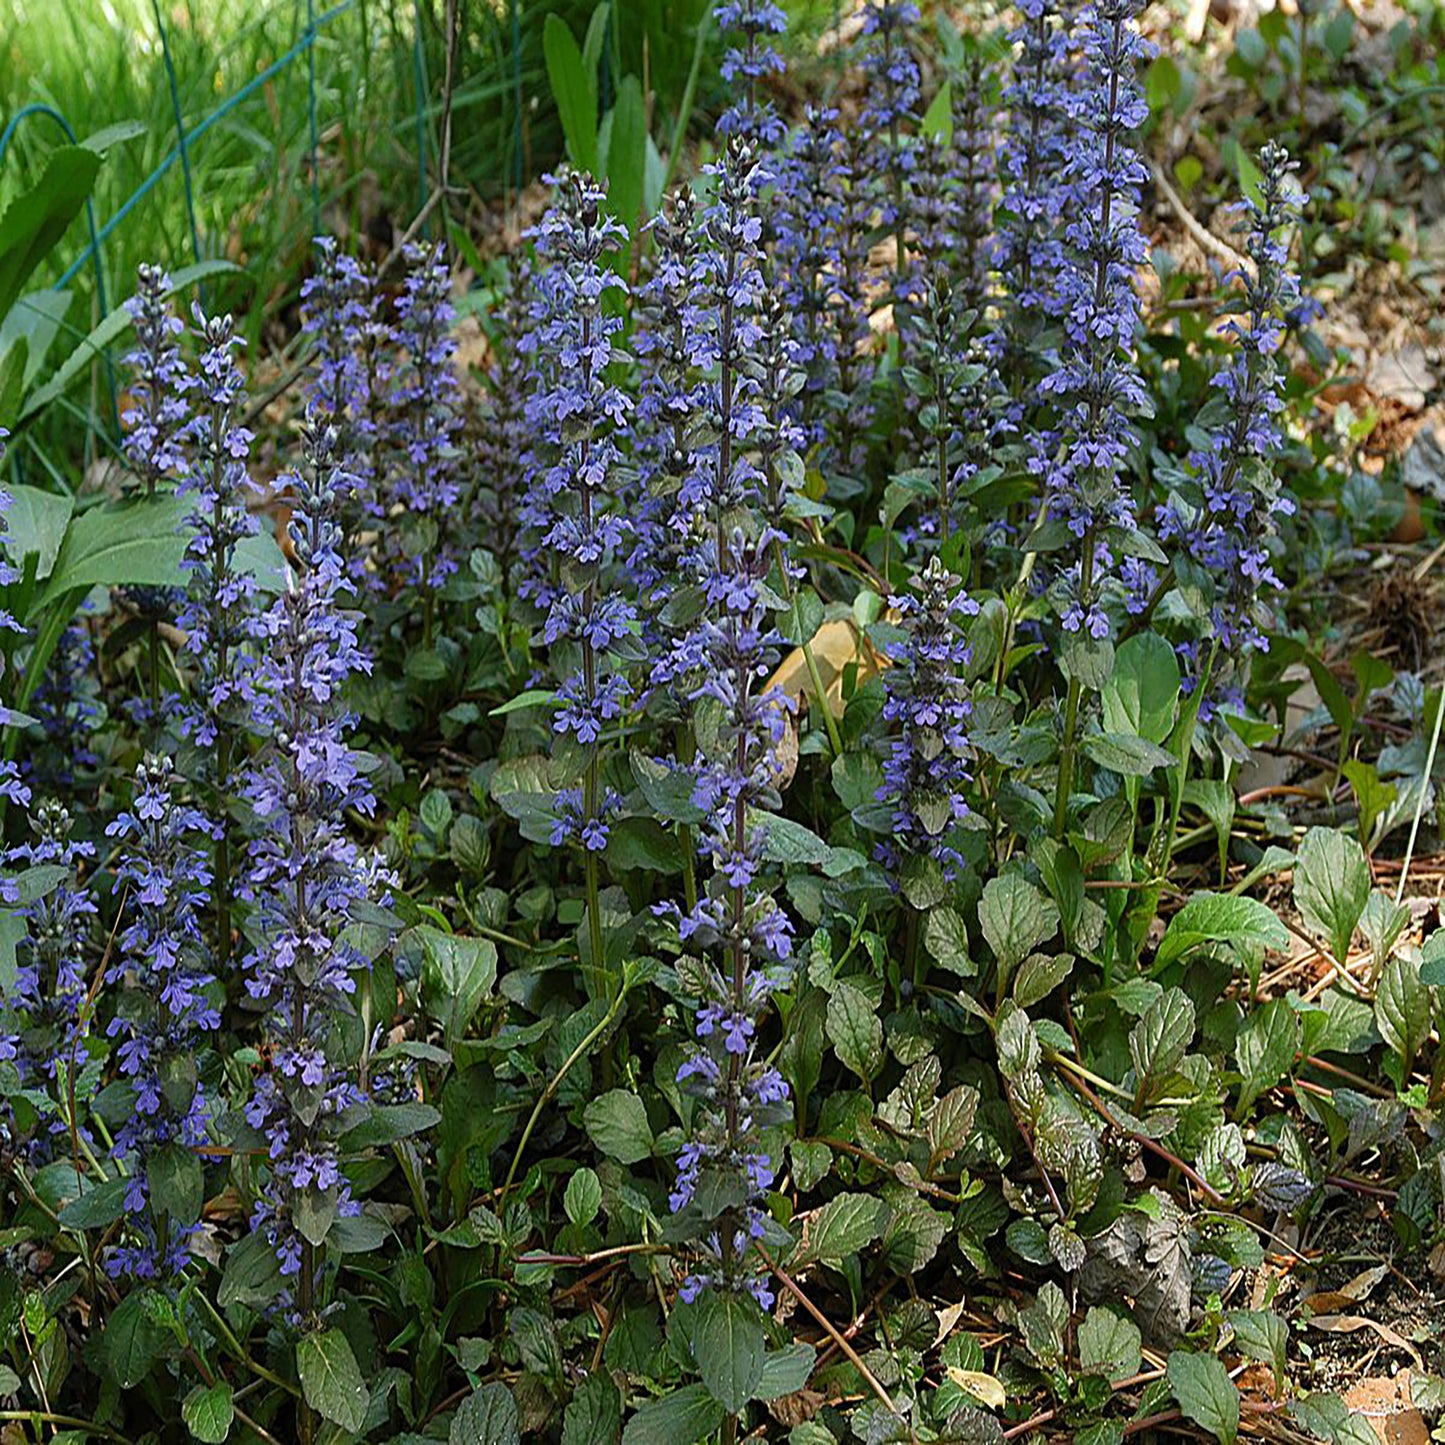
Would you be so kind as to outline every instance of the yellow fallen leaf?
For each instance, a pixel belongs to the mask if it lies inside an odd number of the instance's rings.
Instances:
[[[844,672],[849,664],[856,663],[858,668],[857,682],[861,685],[888,665],[886,660],[860,633],[855,622],[847,617],[825,622],[811,640],[811,649],[817,666],[826,704],[835,717],[841,717],[844,710],[843,684]],[[803,649],[798,646],[787,655],[769,681],[769,687],[776,687],[799,705],[812,698],[814,690]]]
[[[1006,1403],[1006,1392],[1001,1382],[994,1376],[981,1372],[965,1370],[954,1366],[947,1366],[947,1374],[949,1379],[987,1407],[993,1409],[1002,1409]]]

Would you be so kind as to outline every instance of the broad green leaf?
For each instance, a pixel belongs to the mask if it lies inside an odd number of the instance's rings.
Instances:
[[[780,1350],[768,1351],[764,1356],[760,1378],[752,1397],[765,1402],[796,1393],[805,1387],[817,1360],[817,1352],[812,1345],[805,1343],[793,1343]]]
[[[623,1433],[622,1445],[695,1445],[712,1436],[722,1423],[724,1411],[703,1384],[692,1384],[674,1390],[642,1406],[628,1423]]]
[[[520,1445],[521,1435],[519,1415],[514,1398],[505,1383],[493,1382],[477,1389],[459,1406],[449,1428],[448,1445]]]
[[[609,210],[628,230],[629,235],[636,235],[642,220],[647,158],[647,136],[645,105],[640,83],[636,75],[625,75],[618,87],[612,113],[606,165]]]
[[[963,917],[953,908],[946,904],[928,911],[924,925],[924,943],[932,957],[943,967],[963,978],[971,978],[977,975],[977,966],[970,956],[967,929]]]
[[[107,1227],[121,1218],[125,1212],[124,1200],[129,1188],[129,1181],[123,1177],[116,1177],[86,1189],[67,1203],[58,1212],[59,1223],[66,1228],[82,1230]]]
[[[599,1212],[602,1200],[602,1189],[596,1173],[590,1167],[584,1166],[575,1171],[568,1181],[564,1194],[564,1208],[570,1222],[580,1227],[591,1223]]]
[[[1078,1330],[1078,1347],[1081,1367],[1087,1372],[1105,1374],[1112,1382],[1128,1378],[1138,1373],[1141,1362],[1142,1337],[1139,1328],[1129,1319],[1104,1306],[1094,1306],[1089,1311]]]
[[[182,1402],[182,1420],[193,1438],[207,1445],[221,1445],[227,1438],[234,1420],[233,1391],[229,1382],[220,1381],[210,1386],[198,1385],[189,1392]]]
[[[15,397],[7,397],[0,419],[9,426],[16,418],[20,395],[34,383],[65,321],[74,297],[74,292],[46,288],[21,297],[0,320],[0,355],[5,356],[8,365],[13,351],[17,368]]]
[[[1289,937],[1287,929],[1267,906],[1252,898],[1205,892],[1195,895],[1171,920],[1155,956],[1154,971],[1161,971],[1200,945],[1209,942],[1229,943],[1235,946],[1281,950],[1288,947]]]
[[[1239,1394],[1224,1365],[1215,1355],[1178,1349],[1170,1354],[1167,1366],[1168,1381],[1184,1417],[1211,1434],[1222,1445],[1233,1445],[1238,1435],[1240,1408]]]
[[[22,485],[11,487],[12,502],[5,515],[7,550],[11,559],[19,566],[32,554],[37,558],[36,579],[43,582],[50,576],[59,553],[74,510],[74,499]]]
[[[497,950],[490,940],[451,934],[423,923],[414,930],[424,949],[422,991],[432,1017],[442,1024],[449,1048],[461,1037],[495,982],[497,975]]]
[[[621,1429],[622,1400],[617,1386],[606,1371],[588,1375],[578,1387],[565,1410],[561,1445],[616,1445]]]
[[[1154,744],[1164,744],[1172,731],[1181,685],[1180,671],[1173,647],[1159,635],[1148,631],[1127,639],[1117,648],[1114,668],[1101,696],[1105,729],[1108,733],[1134,736]]]
[[[1095,733],[1083,739],[1082,750],[1092,761],[1126,778],[1144,777],[1157,768],[1173,766],[1177,761],[1173,754],[1154,743],[1142,738],[1122,733]]]
[[[87,591],[94,586],[171,586],[185,581],[181,568],[185,543],[178,530],[190,504],[184,499],[168,494],[91,508],[72,519],[48,580],[31,606],[32,619],[68,593]]]
[[[1298,1014],[1285,1000],[1275,999],[1253,1013],[1237,1035],[1235,1047],[1236,1060],[1242,1078],[1237,1112],[1243,1115],[1260,1095],[1280,1082],[1289,1072],[1299,1051],[1301,1040],[1301,1022]]]
[[[1445,930],[1439,930],[1423,941],[1421,952],[1422,962],[1420,972],[1421,982],[1429,986],[1445,988]]]
[[[932,1109],[927,1122],[927,1138],[931,1155],[935,1162],[943,1162],[962,1150],[969,1139],[976,1115],[979,1099],[978,1091],[970,1085],[958,1085],[940,1098]]]
[[[598,102],[595,79],[586,69],[582,54],[568,25],[559,14],[548,14],[544,25],[543,44],[547,72],[570,157],[577,170],[595,175],[598,168]]]
[[[851,1193],[838,1195],[805,1220],[795,1262],[798,1266],[818,1262],[836,1263],[861,1250],[882,1236],[890,1214],[889,1206],[882,1199],[871,1195]]]
[[[692,1351],[704,1384],[728,1414],[740,1414],[752,1397],[761,1380],[764,1354],[764,1335],[761,1314],[753,1301],[730,1291],[709,1290],[699,1303],[692,1331]]]
[[[432,1128],[441,1122],[441,1114],[434,1106],[417,1102],[370,1106],[362,1120],[347,1131],[341,1138],[341,1147],[345,1153],[357,1153],[365,1150],[384,1147]]]
[[[272,1303],[282,1289],[283,1281],[275,1251],[260,1233],[245,1235],[228,1249],[218,1291],[218,1302],[224,1308],[240,1305],[253,1309],[261,1309]]]
[[[204,1200],[203,1172],[200,1159],[192,1150],[176,1141],[156,1149],[147,1163],[146,1171],[151,1203],[156,1210],[181,1226],[191,1226],[199,1220]]]
[[[140,1384],[159,1357],[162,1347],[170,1337],[168,1332],[152,1315],[147,1306],[148,1290],[141,1288],[128,1293],[107,1316],[101,1348],[106,1371],[122,1391],[131,1390]]]
[[[653,1152],[654,1138],[642,1100],[630,1091],[619,1088],[607,1092],[587,1104],[583,1114],[585,1128],[594,1145],[607,1156],[625,1165],[633,1165],[649,1157]]]
[[[1183,1059],[1195,1031],[1195,1009],[1189,997],[1180,988],[1169,988],[1148,1006],[1129,1035],[1129,1048],[1141,1093],[1146,1091],[1143,1085],[1161,1083],[1175,1070]]]
[[[1377,986],[1375,1005],[1375,1020],[1382,1038],[1400,1059],[1405,1073],[1409,1071],[1430,1030],[1432,1009],[1429,989],[1421,980],[1419,965],[1399,954],[1388,959]]]
[[[980,926],[999,963],[1000,981],[1005,986],[1018,964],[1041,944],[1054,936],[1060,922],[1057,906],[1027,879],[1015,872],[991,879],[984,887],[979,905]]]
[[[1272,1310],[1231,1310],[1226,1315],[1235,1336],[1235,1341],[1242,1355],[1272,1366],[1277,1391],[1283,1388],[1287,1359],[1288,1327],[1283,1319]]]
[[[1335,961],[1342,964],[1368,899],[1371,885],[1369,865],[1359,841],[1334,829],[1313,826],[1306,834],[1298,850],[1294,879],[1294,901],[1309,928],[1329,939]]]
[[[101,156],[85,147],[65,145],[52,150],[38,184],[14,198],[0,219],[0,318],[6,315],[19,297],[29,277],[62,237],[84,206],[98,174]]]
[[[826,1011],[826,1032],[840,1061],[867,1083],[877,1074],[883,1063],[883,1028],[867,995],[850,983],[840,981],[829,998]]]
[[[937,139],[944,148],[951,144],[953,135],[952,87],[950,81],[945,80],[926,109],[920,123],[921,135]]]
[[[369,1394],[347,1337],[338,1328],[303,1335],[296,1348],[297,1368],[305,1401],[325,1419],[355,1434],[361,1433],[366,1421]]]

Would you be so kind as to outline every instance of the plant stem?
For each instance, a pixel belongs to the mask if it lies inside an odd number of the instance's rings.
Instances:
[[[498,1196],[496,1211],[501,1216],[506,1197],[514,1181],[525,1149],[542,1111],[558,1091],[562,1082],[571,1069],[614,1022],[623,1002],[625,990],[619,990],[603,1019],[581,1040],[545,1087],[535,1105],[519,1140],[504,1183]]]

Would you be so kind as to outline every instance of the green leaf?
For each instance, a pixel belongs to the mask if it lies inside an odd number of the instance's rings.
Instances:
[[[452,1419],[448,1434],[448,1445],[520,1445],[521,1437],[519,1414],[512,1393],[505,1384],[495,1382],[480,1387],[460,1405]]]
[[[1288,1327],[1279,1315],[1269,1310],[1231,1310],[1226,1315],[1235,1336],[1235,1341],[1241,1353],[1250,1358],[1270,1365],[1274,1372],[1276,1390],[1283,1389],[1287,1361]]]
[[[422,992],[432,1017],[442,1024],[448,1048],[461,1037],[495,982],[497,975],[497,952],[494,944],[489,940],[451,934],[422,923],[414,931],[424,949]]]
[[[1131,735],[1155,744],[1163,744],[1172,732],[1181,685],[1180,671],[1173,647],[1156,633],[1148,632],[1127,639],[1117,648],[1114,668],[1101,695],[1104,723],[1107,733]]]
[[[1195,1031],[1195,1010],[1192,1002],[1182,989],[1171,988],[1166,990],[1148,1006],[1129,1035],[1129,1049],[1142,1092],[1145,1083],[1156,1084],[1167,1079],[1183,1059]]]
[[[94,586],[168,586],[183,583],[181,567],[186,543],[177,531],[189,506],[183,498],[160,494],[117,504],[93,507],[72,519],[47,582],[31,606],[30,615],[36,617],[67,593],[87,591]]]
[[[234,1418],[233,1393],[231,1385],[223,1380],[211,1386],[198,1385],[189,1392],[182,1402],[182,1418],[187,1429],[193,1438],[208,1445],[221,1445],[228,1437]]]
[[[886,1202],[874,1196],[848,1192],[835,1197],[805,1220],[802,1235],[794,1261],[798,1266],[819,1262],[836,1263],[861,1250],[882,1236],[891,1212]]]
[[[1240,1412],[1239,1394],[1222,1362],[1215,1355],[1176,1350],[1170,1354],[1167,1367],[1168,1382],[1185,1417],[1213,1435],[1220,1445],[1234,1445],[1238,1432]]]
[[[227,1250],[225,1264],[218,1290],[218,1302],[224,1308],[240,1305],[253,1309],[261,1309],[272,1303],[280,1292],[283,1282],[275,1252],[261,1233],[244,1236]]]
[[[1294,879],[1294,900],[1309,929],[1330,939],[1335,962],[1343,963],[1370,892],[1370,868],[1359,841],[1334,829],[1313,826],[1306,834],[1298,850]]]
[[[641,1098],[629,1091],[619,1088],[612,1090],[589,1102],[584,1111],[584,1125],[594,1145],[606,1155],[624,1165],[633,1165],[651,1156],[654,1145],[654,1137]]]
[[[156,1210],[180,1226],[189,1226],[199,1221],[204,1201],[204,1185],[201,1161],[192,1150],[176,1141],[156,1149],[147,1163],[147,1180],[151,1203]]]
[[[17,565],[23,565],[25,559],[32,555],[37,558],[35,577],[42,582],[51,575],[74,510],[74,499],[69,496],[60,496],[28,486],[17,485],[10,488],[12,501],[6,513],[7,547],[10,557]]]
[[[826,1011],[826,1033],[840,1061],[866,1082],[877,1074],[883,1063],[883,1028],[867,995],[850,983],[840,981],[829,998]]]
[[[369,1394],[346,1335],[337,1328],[303,1335],[296,1348],[297,1368],[305,1401],[325,1419],[355,1434],[360,1434],[366,1422]]]
[[[699,1304],[692,1330],[692,1351],[704,1384],[728,1414],[740,1414],[752,1397],[761,1380],[764,1354],[764,1334],[761,1314],[754,1302],[732,1291],[707,1291]]]
[[[924,927],[924,943],[932,957],[943,967],[963,978],[971,978],[977,975],[977,966],[970,956],[967,929],[964,919],[956,910],[946,904],[928,911]]]
[[[1195,895],[1171,920],[1155,956],[1154,972],[1161,971],[1200,945],[1209,942],[1223,942],[1239,946],[1280,950],[1288,947],[1289,933],[1269,907],[1256,900],[1240,896],[1203,892]]]
[[[83,146],[59,146],[50,153],[39,183],[11,201],[0,221],[0,318],[6,315],[21,294],[29,277],[55,246],[83,208],[98,174],[101,156]]]
[[[622,1403],[618,1388],[606,1372],[587,1375],[565,1409],[561,1445],[614,1445],[620,1435]]]
[[[635,235],[642,219],[647,159],[647,135],[645,106],[640,82],[635,75],[627,74],[619,84],[612,112],[605,170],[608,188],[608,209],[627,228],[629,235]]]
[[[675,1390],[644,1405],[628,1423],[622,1438],[622,1445],[696,1445],[716,1432],[722,1423],[725,1412],[703,1384],[693,1384]]]
[[[1394,955],[1387,961],[1378,983],[1374,1007],[1376,1024],[1384,1041],[1400,1059],[1405,1073],[1409,1071],[1430,1030],[1432,1009],[1429,989],[1421,980],[1419,966],[1400,955]]]
[[[1029,954],[1055,934],[1060,923],[1057,906],[1027,879],[1014,872],[988,880],[983,889],[978,911],[981,930],[998,960],[1001,985],[1005,986],[1018,964]]]
[[[341,1147],[344,1153],[357,1153],[369,1149],[380,1148],[424,1132],[440,1123],[442,1116],[434,1106],[415,1102],[373,1106],[368,1109],[364,1118],[341,1137]]]
[[[106,1322],[101,1348],[106,1372],[123,1391],[133,1389],[141,1383],[159,1356],[169,1333],[153,1316],[147,1305],[148,1290],[143,1288],[127,1294],[110,1313]]]
[[[945,148],[951,144],[953,133],[952,89],[950,81],[945,80],[924,113],[919,126],[921,135],[938,140]]]
[[[524,691],[495,708],[491,709],[488,715],[494,717],[503,716],[543,705],[552,706],[558,702],[556,690],[541,688],[532,688]]]
[[[598,168],[598,102],[595,78],[585,67],[582,54],[570,29],[562,17],[554,13],[548,15],[544,24],[543,44],[546,67],[571,162],[580,171],[595,175]]]
[[[779,615],[780,631],[785,641],[797,648],[811,642],[824,622],[824,610],[822,602],[812,588],[803,585],[795,593],[790,606]]]
[[[780,1350],[767,1352],[764,1356],[760,1380],[754,1392],[754,1399],[769,1401],[798,1392],[805,1387],[817,1360],[817,1352],[813,1346],[805,1343],[794,1343]]]
[[[564,1208],[568,1218],[574,1225],[581,1227],[591,1223],[600,1210],[602,1199],[602,1190],[597,1174],[590,1167],[584,1166],[575,1171],[568,1181],[564,1194]]]
[[[1104,1306],[1096,1306],[1090,1309],[1078,1330],[1078,1346],[1081,1366],[1084,1371],[1105,1374],[1112,1382],[1128,1378],[1138,1373],[1141,1362],[1142,1337],[1139,1328],[1129,1319]]]
[[[58,1222],[66,1228],[82,1230],[107,1227],[121,1218],[125,1212],[124,1200],[129,1187],[129,1181],[123,1177],[117,1177],[86,1189],[67,1203],[58,1212]]]
[[[1301,1040],[1301,1022],[1295,1010],[1283,999],[1275,999],[1251,1015],[1237,1036],[1235,1046],[1236,1059],[1242,1078],[1238,1107],[1242,1116],[1260,1095],[1280,1082],[1289,1072],[1299,1051]]]
[[[47,288],[20,297],[9,312],[0,318],[0,355],[4,356],[6,369],[14,367],[13,374],[5,383],[6,398],[0,413],[0,420],[9,425],[15,421],[21,396],[36,380],[53,345],[66,321],[75,293]]]
[[[1421,952],[1422,962],[1420,972],[1420,982],[1433,987],[1445,987],[1445,930],[1439,930],[1423,941]]]
[[[1092,761],[1124,777],[1144,777],[1157,768],[1174,766],[1177,760],[1167,750],[1147,740],[1126,733],[1092,733],[1082,741],[1082,750]]]

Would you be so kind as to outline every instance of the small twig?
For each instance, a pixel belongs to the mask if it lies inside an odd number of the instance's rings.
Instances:
[[[1151,160],[1150,164],[1154,181],[1189,234],[1202,248],[1235,270],[1240,271],[1253,279],[1255,275],[1255,267],[1252,261],[1208,230],[1190,212],[1157,163]]]
[[[896,1416],[900,1413],[887,1391],[838,1329],[806,1295],[795,1281],[774,1261],[760,1242],[755,1247],[759,1255],[783,1285],[824,1330],[858,1371],[880,1402],[892,1415]]]

